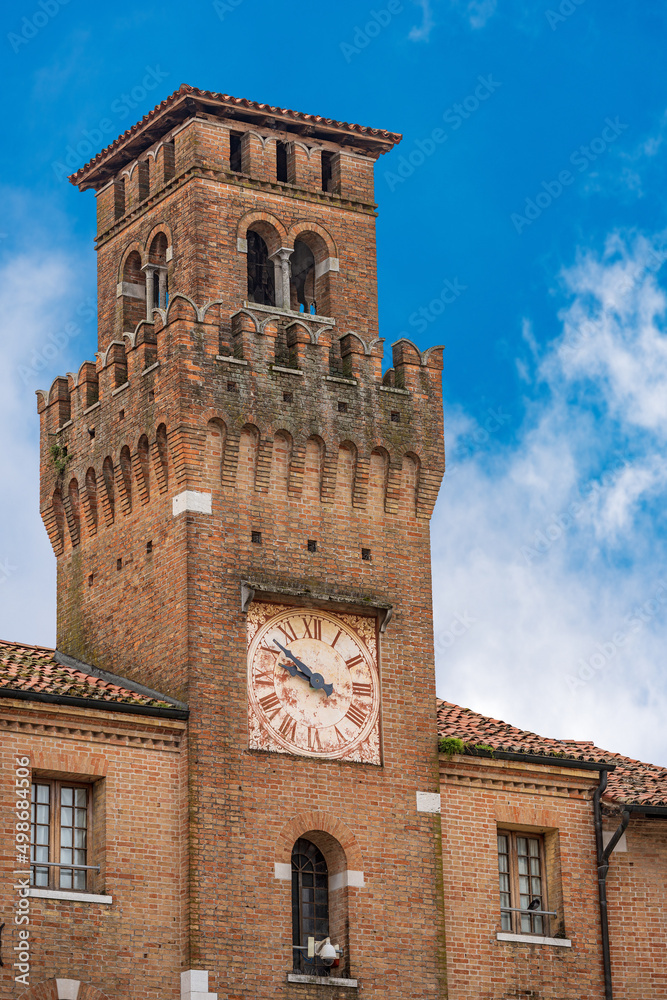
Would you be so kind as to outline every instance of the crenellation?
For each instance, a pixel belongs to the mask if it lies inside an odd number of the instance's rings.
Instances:
[[[176,293],[153,325],[143,320],[133,332],[98,354],[97,365],[85,361],[78,374],[54,380],[46,405],[39,403],[48,425],[57,422],[63,445],[70,445],[72,469],[83,484],[89,467],[102,484],[101,505],[105,525],[131,513],[133,488],[144,504],[150,503],[149,470],[151,453],[158,496],[168,491],[168,463],[173,464],[173,489],[200,488],[208,482],[204,469],[206,425],[197,421],[196,412],[215,411],[227,437],[222,444],[219,489],[236,487],[235,444],[246,424],[258,424],[254,489],[259,493],[271,492],[277,432],[289,435],[291,452],[287,465],[288,497],[300,497],[308,439],[312,438],[312,417],[319,412],[317,431],[328,443],[324,451],[320,499],[323,504],[335,503],[340,484],[339,451],[347,445],[354,454],[351,506],[363,512],[367,506],[372,452],[381,447],[388,458],[382,507],[389,514],[398,514],[406,459],[420,466],[415,479],[416,512],[419,517],[430,516],[442,473],[442,448],[431,449],[429,442],[439,440],[440,417],[415,408],[418,398],[440,402],[438,378],[442,363],[442,349],[422,354],[405,339],[393,346],[395,369],[408,389],[380,385],[381,339],[368,346],[356,333],[336,335],[353,378],[329,375],[329,341],[335,328],[293,320],[283,327],[291,368],[276,365],[277,341],[283,319],[268,310],[241,309],[231,317],[235,354],[227,359],[218,355],[217,324],[199,322],[210,313],[211,302],[199,307],[189,297]],[[166,387],[184,378],[197,386],[198,403],[189,417],[170,410],[166,422],[155,417]],[[83,493],[83,531],[94,525],[89,479]],[[273,415],[277,407],[284,415],[284,428],[275,427]],[[97,406],[92,437],[89,407]],[[69,532],[74,546],[79,544],[80,529]],[[161,439],[155,433],[156,422],[164,429]],[[139,437],[144,441],[142,456],[138,449]],[[46,476],[47,488],[55,476]]]

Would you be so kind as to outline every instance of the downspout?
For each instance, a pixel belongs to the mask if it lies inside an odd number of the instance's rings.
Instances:
[[[613,1000],[613,993],[611,971],[606,883],[609,866],[609,857],[629,824],[630,812],[627,808],[623,810],[621,822],[605,849],[603,845],[602,825],[601,798],[607,787],[608,779],[608,770],[602,770],[600,774],[600,782],[593,795],[599,899],[605,991],[605,1000]]]

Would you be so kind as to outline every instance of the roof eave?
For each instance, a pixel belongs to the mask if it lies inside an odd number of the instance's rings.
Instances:
[[[180,89],[161,102],[166,106],[159,111],[160,105],[147,114],[145,124],[138,123],[115,140],[118,144],[114,149],[114,142],[88,164],[69,176],[68,180],[82,191],[92,188],[99,189],[124,166],[134,160],[174,127],[206,108],[225,111],[224,117],[264,125],[270,119],[278,130],[290,131],[362,149],[376,158],[389,150],[403,138],[400,134],[387,132],[375,135],[366,130],[358,130],[344,123],[306,120],[298,114],[282,109],[273,109],[268,106],[247,106],[211,93]]]

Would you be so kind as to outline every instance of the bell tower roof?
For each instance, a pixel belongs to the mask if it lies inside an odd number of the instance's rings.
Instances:
[[[82,191],[91,188],[98,190],[124,167],[138,157],[162,137],[187,120],[196,116],[209,116],[215,120],[235,121],[277,130],[297,136],[332,142],[376,159],[402,140],[401,134],[331,119],[222,94],[199,89],[183,83],[179,88],[81,168],[70,176],[68,180]]]

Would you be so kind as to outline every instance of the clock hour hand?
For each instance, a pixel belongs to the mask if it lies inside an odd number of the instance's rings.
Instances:
[[[312,672],[309,667],[295,656],[277,640],[273,639],[274,643],[281,649],[284,654],[292,660],[295,665],[294,670],[290,669],[290,665],[286,664],[282,664],[289,672],[292,676],[296,676],[297,672],[309,680],[311,687],[317,690],[322,689],[328,698],[333,692],[333,684],[326,684],[321,674]]]

